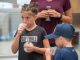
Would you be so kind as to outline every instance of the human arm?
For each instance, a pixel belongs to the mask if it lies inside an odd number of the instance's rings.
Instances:
[[[63,22],[72,23],[72,13],[71,9],[67,9],[69,10],[65,11],[65,15],[64,16],[63,14],[61,19]]]
[[[46,48],[50,48],[50,46],[48,40],[49,39],[44,39],[43,42],[44,48],[35,47],[34,50],[34,51],[42,54],[45,53],[46,49]]]
[[[19,41],[20,35],[18,34],[14,37],[13,42],[11,48],[11,49],[14,54],[17,53],[19,46]]]
[[[39,43],[40,45],[43,44],[43,47],[34,46],[34,44],[32,45],[29,44],[27,45],[24,46],[26,47],[28,51],[32,52],[36,52],[39,53],[44,54],[44,53],[46,49],[46,48],[50,48],[50,46],[49,42],[47,38],[45,38],[46,34],[45,30],[43,28],[40,33],[40,37],[39,35],[40,39],[40,41],[36,43]]]
[[[51,17],[60,18],[60,20],[64,22],[69,23],[71,24],[72,22],[72,13],[71,8],[67,10],[63,13],[65,14],[62,14],[58,12],[55,10],[51,9],[47,11]]]
[[[50,15],[52,16],[50,17],[61,18],[59,19],[63,22],[70,23],[72,23],[72,13],[70,0],[64,0],[64,2],[61,6],[63,11],[62,12],[62,13],[57,10],[56,9],[56,8],[51,10],[51,9],[48,10]]]
[[[47,10],[43,10],[40,12],[39,13],[38,11],[37,18],[44,18],[48,17],[48,15]]]
[[[28,44],[25,46],[29,52],[29,53],[32,52],[36,52],[42,54],[44,54],[46,50],[46,48],[50,48],[50,46],[48,40],[49,39],[44,39],[43,42],[44,47],[43,48],[37,47],[33,45]]]
[[[51,60],[52,52],[50,48],[47,48],[45,52],[45,54],[46,60]]]
[[[12,44],[11,49],[14,54],[17,53],[19,47],[19,43],[20,37],[22,33],[23,29],[24,30],[26,25],[25,25],[22,23],[21,23],[18,28],[13,40]]]

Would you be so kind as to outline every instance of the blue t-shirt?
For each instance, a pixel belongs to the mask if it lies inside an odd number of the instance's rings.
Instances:
[[[56,52],[53,60],[78,60],[78,56],[74,48],[72,47],[67,47],[58,49],[57,50]]]

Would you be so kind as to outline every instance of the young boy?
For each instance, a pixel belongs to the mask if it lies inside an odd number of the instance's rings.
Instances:
[[[47,48],[51,47],[49,45],[48,39],[44,37],[46,34],[45,30],[41,27],[36,25],[35,20],[36,20],[36,16],[38,12],[37,10],[37,6],[36,3],[32,3],[28,5],[25,4],[22,8],[21,13],[22,17],[22,21],[23,23],[19,25],[17,32],[15,36],[14,41],[12,45],[12,49],[11,47],[13,53],[16,53],[19,49],[19,53],[18,60],[43,60],[43,54],[45,53],[46,49]]]
[[[73,46],[72,45],[72,41],[75,30],[74,30],[73,26],[66,23],[62,24],[58,24],[55,29],[53,33],[49,35],[47,35],[48,39],[50,39],[54,38],[55,40],[55,42],[58,48],[55,53],[54,58],[53,60],[78,60],[78,57],[76,52]],[[50,49],[47,49],[45,54],[46,56],[46,60],[51,60],[50,54],[51,55]]]

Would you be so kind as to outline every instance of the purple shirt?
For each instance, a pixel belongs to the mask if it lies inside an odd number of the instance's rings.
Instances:
[[[38,3],[38,7],[39,11],[40,11],[44,10],[46,6],[51,6],[51,9],[53,9],[62,14],[66,11],[71,8],[70,1],[71,0],[53,0],[50,2],[45,1],[47,0],[31,0],[31,2],[37,2]],[[58,18],[51,17],[51,19],[50,17],[51,21],[46,21],[45,18],[40,18],[37,20],[36,21],[38,25],[43,27],[43,29],[44,27],[47,33],[48,34],[52,33],[54,29],[57,24],[62,23],[62,21]]]

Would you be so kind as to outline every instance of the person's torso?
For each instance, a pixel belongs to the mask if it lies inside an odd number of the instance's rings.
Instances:
[[[29,60],[33,59],[34,60],[36,56],[36,58],[39,57],[37,58],[42,57],[42,54],[36,53],[37,52],[27,53],[25,52],[23,47],[25,43],[26,42],[30,42],[35,46],[42,48],[43,46],[43,40],[44,38],[42,34],[43,30],[41,27],[37,26],[36,28],[31,31],[24,30],[21,36],[21,39],[19,43],[19,60],[22,60],[31,59]]]
[[[64,14],[65,11],[63,10],[69,7],[69,2],[67,0],[52,0],[51,2],[47,2],[46,0],[31,0],[32,2],[37,2],[38,3],[38,9],[40,13],[40,11],[45,10],[47,6],[50,6],[51,7],[51,9],[53,9],[62,14]],[[51,34],[54,31],[56,25],[62,23],[62,20],[59,18],[50,17],[50,21],[46,21],[46,18],[39,18],[36,20],[37,25],[38,25],[44,28],[46,30],[47,34]],[[53,47],[53,46],[55,46],[55,40],[52,39],[48,41],[50,42],[50,45]],[[63,6],[67,4],[68,6],[66,7]],[[66,1],[67,1],[67,2]],[[66,3],[66,4],[65,3]],[[68,3],[68,4],[67,3]]]
[[[65,0],[52,0],[52,2],[48,2],[45,0],[39,0],[35,1],[38,3],[38,10],[41,11],[46,9],[48,7],[46,6],[51,6],[51,9],[53,9],[62,14],[63,14],[64,10],[63,11],[63,7]],[[50,17],[50,21],[46,21],[46,19],[44,18],[38,18],[40,19],[36,20],[37,24],[45,28],[45,29],[47,33],[48,34],[52,33],[54,29],[57,24],[62,23],[62,21],[58,18]],[[47,27],[46,28],[46,26],[47,26]]]
[[[59,57],[59,60],[78,60],[78,56],[74,48],[72,47],[67,47],[65,48],[64,48],[57,50],[55,56],[54,55],[54,60],[58,60]]]

